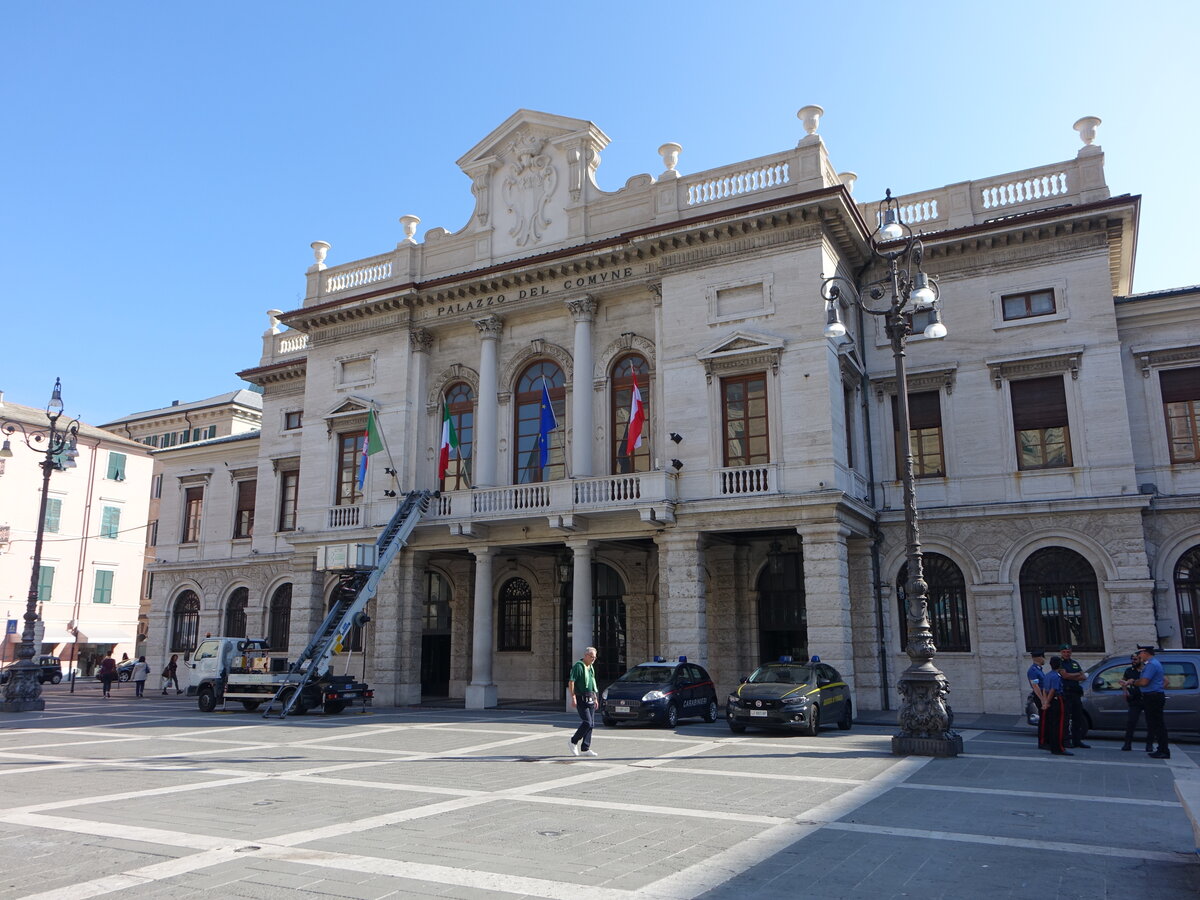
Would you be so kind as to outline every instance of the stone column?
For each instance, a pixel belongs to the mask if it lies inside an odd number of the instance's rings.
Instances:
[[[288,654],[288,659],[292,660],[302,652],[317,631],[328,612],[324,595],[325,573],[315,569],[316,559],[314,555],[295,555],[292,560],[293,572]]]
[[[473,485],[483,487],[494,487],[497,483],[498,427],[498,344],[503,328],[503,320],[498,316],[493,315],[474,321],[480,336],[479,392],[474,437]]]
[[[427,390],[430,353],[434,342],[433,334],[423,327],[413,329],[409,334],[411,356],[410,381],[406,393],[404,422],[413,423],[405,437],[404,445],[407,458],[400,463],[403,467],[401,484],[414,486],[431,485],[438,488],[436,465],[428,465],[427,455],[423,451],[423,445],[428,445],[429,417],[425,412],[424,399]],[[391,489],[400,490],[396,484],[391,484]],[[435,415],[440,415],[442,410],[438,409]]]
[[[593,473],[593,385],[593,368],[592,329],[598,304],[594,297],[587,295],[565,302],[574,322],[574,370],[572,386],[572,477],[590,477]]]
[[[573,553],[572,612],[572,659],[576,660],[582,657],[586,648],[592,645],[593,606],[591,565],[593,553],[591,543],[587,541],[567,543]]]
[[[801,537],[804,567],[804,583],[806,599],[808,648],[810,655],[818,655],[826,662],[838,669],[854,692],[854,661],[853,622],[851,614],[848,541],[851,530],[838,522],[796,526]],[[855,695],[854,706],[858,709],[858,699]]]
[[[495,707],[497,703],[497,691],[493,679],[493,599],[492,595],[494,548],[488,547],[471,548],[475,561],[474,608],[471,655],[472,661],[472,678],[466,690],[465,706],[469,709],[482,709]]]
[[[660,639],[663,654],[669,659],[684,655],[706,666],[709,660],[707,633],[707,579],[703,536],[695,532],[662,532],[654,539],[659,551]]]
[[[424,579],[429,553],[405,550],[392,567],[395,595],[395,644],[396,654],[394,658],[395,680],[395,706],[419,705],[421,699],[421,676],[424,597]]]

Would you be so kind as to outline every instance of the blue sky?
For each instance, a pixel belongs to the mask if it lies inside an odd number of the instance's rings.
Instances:
[[[684,146],[678,170],[688,173],[787,149],[804,134],[794,112],[810,102],[826,108],[820,131],[837,169],[858,172],[857,200],[910,192],[1072,158],[1081,145],[1071,126],[1079,116],[1098,115],[1110,189],[1144,196],[1134,289],[1144,291],[1200,283],[1186,220],[1200,198],[1193,66],[1200,5],[1180,2],[927,3],[686,3],[498,4],[213,0],[205,3],[60,0],[7,4],[0,40],[0,100],[8,125],[0,151],[0,242],[5,262],[0,387],[11,401],[41,406],[60,375],[68,412],[95,424],[148,408],[210,396],[240,386],[235,371],[258,364],[267,309],[299,307],[314,239],[329,241],[331,265],[387,251],[403,236],[397,217],[411,212],[429,227],[462,228],[473,205],[468,182],[453,161],[520,107],[591,120],[613,139],[597,175],[602,188],[616,190],[635,174],[662,170],[656,147],[669,140]],[[814,283],[813,316],[822,314]]]

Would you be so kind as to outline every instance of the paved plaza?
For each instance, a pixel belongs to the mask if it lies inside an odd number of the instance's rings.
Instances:
[[[895,758],[889,753],[891,727],[867,725],[808,737],[755,733],[733,736],[724,724],[683,723],[674,731],[643,728],[597,729],[594,760],[569,756],[567,739],[578,720],[557,711],[404,709],[268,720],[243,711],[203,715],[192,698],[151,694],[139,701],[125,684],[106,702],[92,682],[69,694],[66,684],[46,689],[47,712],[0,717],[0,898],[164,897],[311,897],[766,898],[1156,897],[1200,897],[1200,867],[1189,822],[1173,791],[1175,770],[1196,768],[1200,744],[1178,746],[1169,762],[1118,751],[1120,741],[1096,738],[1073,758],[1051,758],[1018,730],[965,730],[967,754],[957,759]]]

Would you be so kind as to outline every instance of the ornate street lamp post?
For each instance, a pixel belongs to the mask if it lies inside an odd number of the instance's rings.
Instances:
[[[935,279],[922,272],[923,247],[910,228],[901,221],[898,203],[889,190],[879,207],[879,224],[868,240],[873,258],[886,266],[886,275],[859,287],[849,279],[837,275],[824,279],[821,288],[827,313],[826,336],[837,339],[847,334],[842,318],[842,305],[854,305],[870,315],[882,317],[894,356],[897,398],[897,427],[903,443],[902,476],[907,559],[906,609],[908,666],[897,682],[902,705],[898,714],[899,732],[892,740],[892,753],[952,757],[962,751],[962,738],[951,729],[952,717],[946,698],[950,688],[944,674],[934,665],[935,647],[928,614],[928,586],[924,579],[915,494],[909,420],[909,401],[906,374],[906,344],[913,327],[913,313],[929,312],[925,336],[939,340],[948,332],[941,320],[939,292]],[[886,305],[870,305],[883,300]]]
[[[0,418],[0,434],[4,435],[0,458],[12,458],[11,437],[18,432],[28,448],[44,455],[40,465],[43,471],[41,494],[31,576],[21,642],[17,651],[17,662],[10,668],[1,711],[6,712],[40,711],[45,708],[38,677],[39,669],[33,662],[35,651],[34,639],[37,620],[38,589],[50,477],[55,469],[74,467],[79,422],[75,419],[60,429],[58,422],[62,415],[61,381],[57,378],[46,409],[48,425],[41,426]]]

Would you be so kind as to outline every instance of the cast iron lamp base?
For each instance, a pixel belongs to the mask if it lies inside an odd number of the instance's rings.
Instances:
[[[892,738],[892,753],[898,755],[912,755],[942,757],[954,757],[963,752],[962,736],[952,730],[953,712],[946,702],[949,686],[944,675],[930,664],[928,668],[932,670],[911,669],[903,673],[898,682],[901,704],[898,719],[901,733]]]

